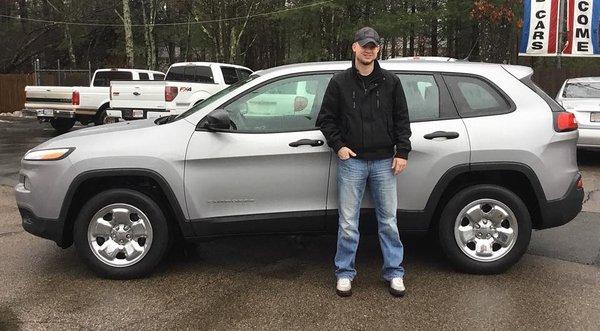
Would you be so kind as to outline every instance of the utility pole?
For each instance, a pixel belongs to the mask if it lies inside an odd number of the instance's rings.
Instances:
[[[558,0],[559,2],[559,11],[558,15],[559,19],[558,38],[558,44],[557,55],[557,59],[556,66],[557,64],[557,69],[561,69],[562,65],[562,47],[564,23],[564,17],[566,12],[565,3],[566,5],[566,0]]]

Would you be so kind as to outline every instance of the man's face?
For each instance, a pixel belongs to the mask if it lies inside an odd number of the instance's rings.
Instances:
[[[355,54],[356,59],[363,65],[369,65],[377,58],[379,50],[379,46],[377,46],[373,43],[369,43],[364,46],[361,46],[356,42],[352,44],[352,49]]]

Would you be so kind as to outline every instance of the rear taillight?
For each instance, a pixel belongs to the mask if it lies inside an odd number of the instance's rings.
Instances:
[[[574,114],[567,112],[553,112],[554,122],[554,127],[555,131],[559,132],[572,131],[578,129],[578,125]]]
[[[178,88],[173,86],[166,86],[165,89],[165,101],[169,102],[174,100],[178,93]]]
[[[72,105],[79,105],[80,103],[80,95],[78,91],[73,91],[72,94]]]

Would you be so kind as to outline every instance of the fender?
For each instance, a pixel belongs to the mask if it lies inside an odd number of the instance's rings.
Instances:
[[[173,191],[167,181],[158,173],[149,169],[134,168],[130,169],[107,169],[86,171],[78,175],[70,184],[61,207],[59,218],[66,226],[67,222],[67,214],[72,203],[75,194],[82,183],[89,179],[105,177],[126,176],[133,176],[148,177],[154,180],[160,187],[167,199],[169,204],[173,211],[178,224],[184,237],[193,236],[193,230],[185,218],[184,214],[178,201]],[[64,240],[65,227],[63,227],[63,238],[62,242],[68,242]]]

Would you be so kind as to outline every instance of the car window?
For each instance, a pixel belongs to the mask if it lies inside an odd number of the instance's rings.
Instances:
[[[144,81],[150,80],[149,79],[149,74],[147,73],[138,73],[139,77],[139,80]]]
[[[236,68],[237,75],[239,79],[245,79],[252,74],[252,71],[247,70],[243,69]]]
[[[400,79],[406,98],[410,121],[414,121],[436,119],[440,118],[440,95],[438,86],[433,75],[423,74],[399,74],[398,76]]]
[[[214,83],[214,80],[212,76],[212,70],[207,66],[189,66],[181,66],[171,67],[168,72],[165,80],[172,81],[188,82],[209,83]]]
[[[225,84],[229,85],[235,83],[239,80],[236,71],[235,67],[231,67],[221,66],[221,70],[224,80]]]
[[[214,83],[214,79],[213,77],[211,68],[208,66],[197,66],[193,68],[195,73],[194,81],[200,83],[210,83],[210,84]]]
[[[164,80],[165,76],[164,74],[160,74],[154,73],[153,76],[153,80]]]
[[[511,106],[507,100],[493,87],[487,82],[479,78],[468,76],[455,76],[445,75],[444,79],[448,85],[451,94],[453,99],[457,105],[459,114],[464,117],[501,114],[511,112]]]
[[[94,78],[93,86],[106,86],[106,87],[110,86],[110,81],[128,81],[132,80],[132,73],[127,71],[118,71],[103,71],[97,72]]]
[[[309,130],[316,129],[316,118],[319,111],[324,93],[332,74],[318,74],[285,78],[264,85],[246,93],[223,108],[229,112],[231,119],[238,131],[249,132],[283,132]]]
[[[567,83],[565,86],[562,97],[565,98],[600,98],[600,82],[573,82],[571,83]]]

